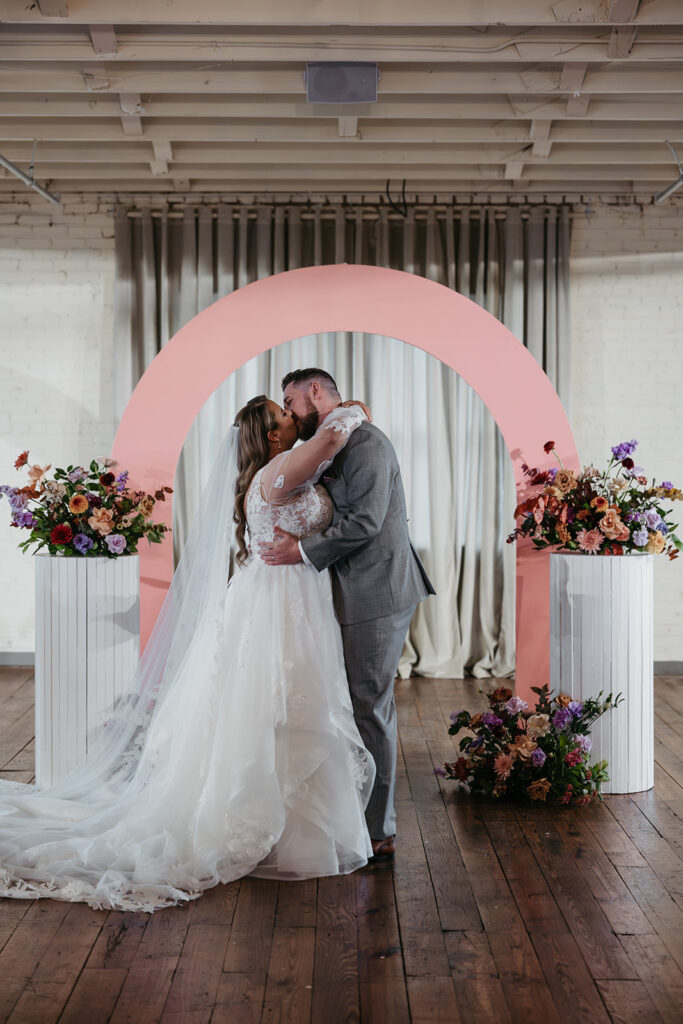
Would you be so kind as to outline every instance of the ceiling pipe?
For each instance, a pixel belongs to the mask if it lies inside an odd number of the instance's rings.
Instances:
[[[61,199],[45,190],[30,177],[8,160],[0,154],[0,164],[21,180],[26,185],[31,188],[54,205],[61,205]]]
[[[665,140],[666,144],[672,152],[678,168],[679,174],[678,180],[673,183],[654,197],[654,203],[659,205],[680,188],[683,186],[683,168],[673,147],[669,141]]]

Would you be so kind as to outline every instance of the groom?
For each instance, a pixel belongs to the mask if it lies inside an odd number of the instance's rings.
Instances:
[[[396,454],[390,440],[372,423],[362,422],[321,478],[334,503],[334,520],[328,529],[301,540],[278,529],[275,543],[261,545],[261,557],[272,566],[304,561],[320,572],[330,568],[335,610],[341,626],[346,667],[355,718],[364,742],[376,762],[376,780],[365,815],[376,861],[392,860],[395,852],[395,777],[397,738],[393,683],[408,627],[418,602],[435,592],[408,534],[404,491]],[[333,378],[324,370],[312,368],[289,372],[282,381],[284,407],[292,413],[301,440],[308,440],[341,399]]]

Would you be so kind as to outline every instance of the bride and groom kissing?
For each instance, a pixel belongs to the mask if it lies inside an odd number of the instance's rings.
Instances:
[[[141,660],[142,697],[121,704],[80,768],[51,790],[0,782],[0,896],[81,900],[97,908],[152,910],[198,897],[208,887],[246,875],[290,880],[347,873],[371,862],[392,860],[396,846],[395,787],[397,736],[393,683],[406,634],[417,603],[435,592],[409,538],[404,491],[396,453],[362,402],[343,402],[332,377],[320,368],[291,371],[283,380],[282,406],[262,395],[250,400],[239,412],[214,465],[202,502],[208,509],[193,526],[160,615]],[[232,529],[221,528],[227,510],[210,506],[229,497],[238,546],[235,567],[226,589]]]

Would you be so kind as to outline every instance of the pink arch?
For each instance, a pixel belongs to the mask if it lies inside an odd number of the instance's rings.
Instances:
[[[554,440],[565,467],[578,469],[578,458],[567,416],[549,379],[521,342],[489,312],[451,289],[410,273],[375,267],[343,264],[299,269],[266,278],[231,293],[197,315],[171,339],[143,374],[123,414],[111,455],[130,472],[130,485],[148,491],[173,482],[176,466],[187,433],[202,404],[225,378],[253,357],[289,339],[338,330],[379,334],[400,339],[433,355],[456,371],[476,390],[497,420],[513,462],[519,500],[525,496],[525,479],[521,471],[522,461],[545,469],[555,462],[544,457],[542,446],[547,439]],[[549,678],[549,557],[523,540],[517,544],[516,688],[522,697]],[[141,639],[144,647],[173,574],[171,532],[160,545],[140,545],[141,581]],[[172,502],[157,505],[158,518],[172,526]]]

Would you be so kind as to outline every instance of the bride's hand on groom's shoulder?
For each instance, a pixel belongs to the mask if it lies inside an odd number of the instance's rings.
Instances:
[[[370,408],[366,404],[359,400],[348,400],[341,403],[342,407],[347,408],[354,405],[359,405],[363,410],[369,422],[372,422],[372,416]]]

